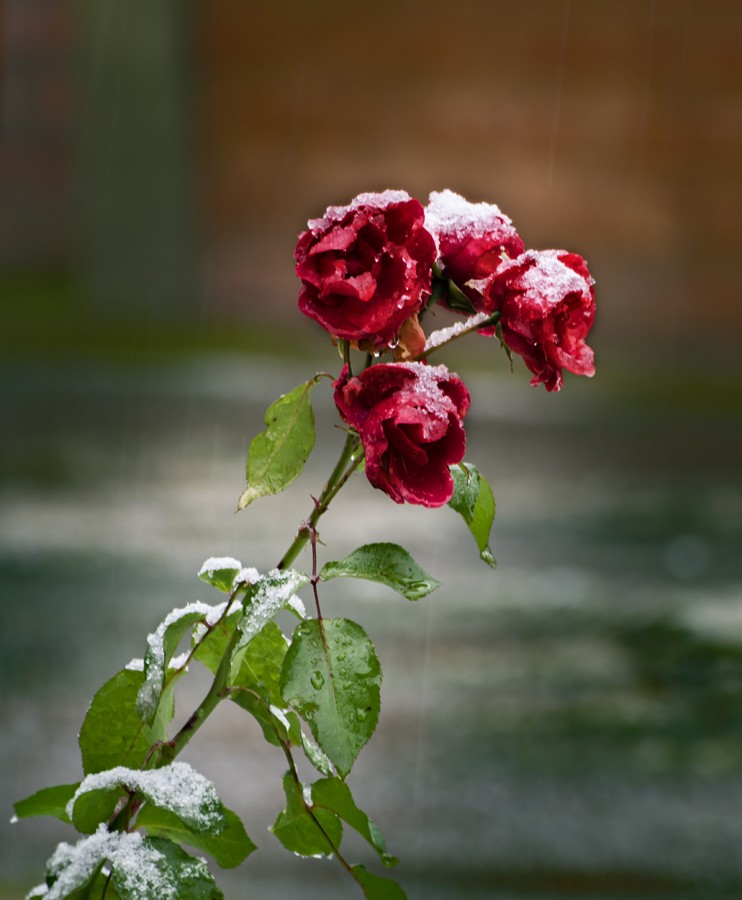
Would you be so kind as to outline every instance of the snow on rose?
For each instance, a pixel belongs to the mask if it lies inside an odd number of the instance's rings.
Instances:
[[[407,502],[432,507],[444,505],[451,499],[454,488],[449,466],[459,463],[464,457],[466,445],[463,420],[470,403],[469,391],[458,376],[448,372],[445,366],[428,366],[421,363],[385,363],[366,368],[359,376],[350,378],[346,367],[335,385],[335,402],[343,420],[359,432],[366,458],[366,474],[370,483],[383,491],[397,503]]]

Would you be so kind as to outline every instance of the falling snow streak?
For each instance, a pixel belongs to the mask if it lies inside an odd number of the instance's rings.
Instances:
[[[654,36],[656,17],[656,0],[652,0],[650,7],[650,18],[648,30],[644,68],[643,93],[641,106],[636,168],[636,175],[639,179],[643,172],[647,131],[649,123],[649,113],[652,81],[651,77],[652,71]]]
[[[559,58],[557,69],[554,105],[547,171],[547,185],[552,186],[554,170],[561,112],[561,104],[566,64],[567,46],[570,21],[570,0],[566,0],[563,19]]]

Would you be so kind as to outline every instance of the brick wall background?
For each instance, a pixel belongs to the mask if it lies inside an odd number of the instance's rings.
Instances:
[[[295,238],[306,219],[362,190],[396,186],[422,197],[443,186],[498,203],[514,220],[529,246],[563,245],[585,254],[599,280],[600,336],[608,343],[661,340],[685,354],[699,331],[706,337],[733,334],[742,319],[737,271],[742,145],[742,6],[732,0],[703,5],[692,0],[532,0],[516,5],[495,0],[346,2],[290,0],[269,4],[211,2],[99,4],[84,0],[69,8],[50,0],[5,0],[3,18],[0,261],[5,268],[65,266],[82,273],[93,308],[114,305],[148,317],[161,306],[168,315],[251,321],[292,309],[297,294],[291,259]]]

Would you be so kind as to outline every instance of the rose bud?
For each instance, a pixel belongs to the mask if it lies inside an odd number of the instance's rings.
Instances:
[[[435,367],[414,362],[377,364],[350,378],[346,366],[335,384],[335,402],[344,421],[358,431],[364,448],[366,461],[365,471],[370,483],[387,494],[397,503],[407,502],[436,508],[450,501],[454,486],[449,467],[463,460],[466,442],[462,421],[469,407],[469,393],[461,379],[441,365]]]
[[[468,284],[490,277],[505,260],[519,256],[524,250],[524,245],[510,219],[494,204],[471,202],[447,189],[441,192],[431,192],[424,222],[438,242],[440,263],[445,277],[454,283],[468,298],[473,311],[486,311],[481,294],[476,285]],[[441,301],[443,305],[458,309],[461,303],[450,293]]]
[[[308,230],[301,234],[295,251],[296,271],[302,282],[299,304],[301,311],[318,322],[335,337],[356,343],[373,350],[383,350],[395,344],[400,327],[408,318],[422,309],[431,289],[432,269],[435,259],[435,242],[424,226],[424,211],[422,205],[402,190],[360,194],[347,206],[328,208],[322,218],[308,221]]]
[[[516,259],[502,266],[488,284],[485,293],[492,308],[502,312],[499,324],[503,341],[510,350],[522,356],[528,368],[534,375],[530,383],[535,386],[543,382],[548,391],[558,391],[563,385],[562,368],[576,374],[591,377],[595,371],[593,350],[584,343],[595,317],[594,281],[583,258],[579,255],[560,250],[526,251]]]

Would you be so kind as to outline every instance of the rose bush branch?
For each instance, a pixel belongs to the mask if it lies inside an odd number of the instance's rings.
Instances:
[[[359,195],[349,205],[330,207],[299,236],[295,254],[300,310],[325,329],[342,357],[341,371],[331,378],[334,403],[346,435],[338,461],[276,567],[263,574],[231,557],[209,558],[198,576],[227,599],[219,603],[194,602],[173,610],[147,638],[145,656],[129,663],[96,692],[79,734],[83,776],[77,783],[46,788],[14,805],[16,818],[51,814],[73,825],[81,835],[74,844],[60,843],[48,861],[44,882],[29,892],[28,899],[76,897],[116,900],[169,897],[211,900],[222,896],[207,862],[184,848],[208,855],[219,867],[239,866],[256,848],[238,815],[224,804],[210,781],[177,758],[224,699],[253,717],[267,742],[281,750],[288,768],[282,780],[286,804],[270,829],[287,850],[302,856],[334,856],[369,900],[402,900],[406,894],[396,882],[350,862],[342,845],[344,829],[351,828],[367,842],[385,868],[395,864],[378,827],[356,804],[347,780],[358,755],[373,734],[380,715],[381,665],[371,639],[357,622],[321,615],[320,585],[336,578],[364,579],[388,587],[410,602],[424,598],[439,585],[402,546],[391,542],[367,543],[319,567],[318,522],[362,463],[368,483],[396,503],[451,508],[468,527],[483,562],[496,566],[489,542],[495,513],[494,493],[483,474],[466,458],[465,420],[472,401],[462,377],[427,359],[462,338],[488,339],[524,360],[533,384],[560,391],[565,370],[590,377],[595,371],[592,351],[585,342],[595,314],[593,281],[583,258],[564,250],[528,250],[511,221],[494,204],[469,202],[450,191],[432,193],[427,208],[401,190]],[[312,393],[323,375],[317,374],[268,405],[264,429],[250,444],[239,510],[286,489],[302,471],[316,443]],[[176,687],[196,663],[213,675],[207,693],[182,726],[171,736]],[[428,335],[422,327],[436,304],[466,318]],[[304,784],[296,758],[299,751],[318,776]],[[311,573],[293,567],[308,543],[311,548]],[[308,616],[299,592],[310,588],[317,617]],[[278,615],[289,612],[298,622],[286,635]],[[363,354],[361,366],[353,366],[355,352]]]
[[[295,538],[277,565],[278,570],[289,567],[307,543],[320,518],[327,510],[332,500],[347,482],[363,461],[364,456],[358,435],[353,432],[349,431],[342,451],[336,464],[309,516],[300,526]]]

